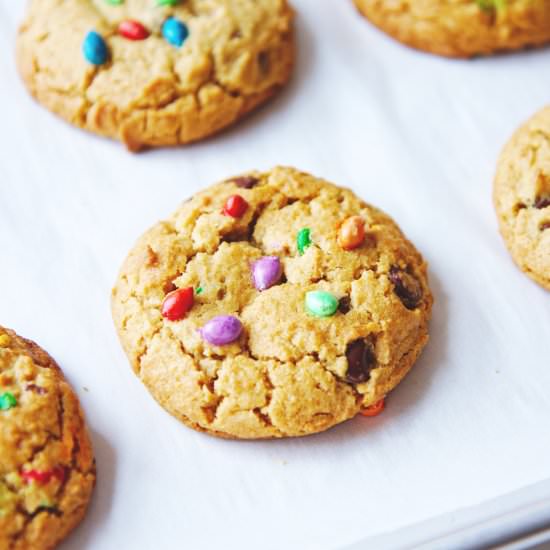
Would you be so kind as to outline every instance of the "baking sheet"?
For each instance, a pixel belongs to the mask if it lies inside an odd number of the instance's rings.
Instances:
[[[280,97],[236,127],[202,144],[130,156],[120,145],[77,131],[43,110],[28,97],[16,75],[13,58],[14,35],[25,5],[23,1],[0,0],[0,322],[39,342],[60,362],[86,409],[97,455],[99,482],[87,520],[63,546],[64,550],[173,549],[331,550],[491,499],[550,478],[550,296],[515,269],[500,239],[491,202],[491,181],[498,152],[515,127],[550,100],[550,49],[468,62],[440,59],[403,48],[364,22],[346,0],[293,0],[298,10],[299,58],[295,79]],[[293,165],[349,187],[393,216],[429,261],[432,286],[436,299],[429,345],[415,369],[391,396],[386,413],[375,419],[358,418],[322,435],[296,440],[248,443],[220,441],[184,428],[156,405],[130,370],[116,338],[109,312],[109,293],[121,261],[138,236],[190,194],[216,180],[253,168],[268,168],[276,164]]]
[[[480,550],[524,550],[528,548],[539,550],[550,550],[550,479],[521,489],[482,503],[477,506],[459,510],[385,534],[365,539],[342,550],[363,550],[367,548],[399,550],[442,550],[457,549]]]

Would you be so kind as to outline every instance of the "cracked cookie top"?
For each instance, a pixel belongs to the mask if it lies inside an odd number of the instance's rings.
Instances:
[[[61,371],[50,356],[32,342],[19,337],[12,331],[0,327],[0,550],[44,550],[53,548],[83,518],[95,481],[95,468],[91,445],[77,398],[65,380]]]
[[[354,0],[357,7],[369,20],[396,39],[412,47],[441,55],[453,57],[469,57],[545,44],[550,41],[550,0],[405,0]]]
[[[550,106],[539,112],[516,132],[504,149],[500,158],[494,184],[494,201],[502,235],[515,261],[524,272],[544,287],[550,290]]]
[[[381,400],[407,373],[427,341],[432,300],[423,259],[388,216],[357,198],[352,192],[291,168],[276,168],[266,173],[254,172],[216,184],[183,203],[171,217],[150,229],[138,242],[125,261],[113,292],[112,311],[120,339],[136,373],[161,405],[191,427],[221,436],[239,438],[263,438],[305,435],[327,429]]]
[[[25,20],[19,32],[17,54],[20,72],[31,93],[45,106],[74,124],[100,134],[122,140],[132,151],[147,146],[173,145],[198,140],[227,126],[272,95],[290,76],[294,54],[292,28],[293,12],[285,0],[31,0]]]

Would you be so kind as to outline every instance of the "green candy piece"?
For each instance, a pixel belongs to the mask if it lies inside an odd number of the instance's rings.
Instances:
[[[124,0],[105,0],[106,3],[112,5],[119,5],[123,4]]]
[[[157,0],[157,5],[160,6],[174,6],[178,4],[179,4],[180,0]]]
[[[306,249],[312,244],[311,237],[311,230],[308,228],[304,228],[299,231],[297,238],[297,246],[299,255],[303,255]]]
[[[316,317],[329,317],[334,315],[338,308],[339,302],[337,298],[329,292],[321,291],[309,291],[306,295],[305,301],[306,309],[310,314]]]
[[[196,292],[195,290],[196,295],[200,295],[203,291],[203,288],[199,286],[196,290]]]
[[[499,11],[506,9],[506,0],[475,0],[479,8],[485,11],[490,11],[494,10]]]
[[[1,395],[0,396],[0,410],[6,411],[16,406],[17,404],[17,400],[13,394],[9,392],[7,392]]]

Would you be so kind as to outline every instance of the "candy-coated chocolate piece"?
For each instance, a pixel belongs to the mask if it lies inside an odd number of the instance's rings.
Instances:
[[[377,416],[382,413],[385,407],[385,399],[383,398],[374,404],[360,411],[360,414],[366,417],[372,417]]]
[[[340,227],[338,237],[338,242],[343,249],[348,251],[357,248],[363,244],[365,237],[365,221],[359,216],[352,216],[344,221]]]
[[[143,26],[140,22],[132,20],[125,20],[120,23],[118,29],[119,34],[124,37],[130,40],[136,41],[143,40],[149,37],[150,33],[147,28]]]
[[[252,275],[255,288],[260,291],[263,291],[275,285],[280,280],[282,273],[282,268],[280,259],[275,256],[267,256],[255,261],[252,265]]]
[[[165,298],[162,307],[162,313],[163,317],[171,321],[178,321],[184,318],[186,314],[190,311],[194,303],[194,291],[192,287],[187,287],[170,292]]]
[[[82,48],[85,59],[91,64],[98,66],[103,65],[108,60],[108,49],[105,41],[101,35],[94,31],[90,31],[85,37]]]
[[[174,17],[170,17],[163,22],[162,29],[162,34],[168,43],[176,47],[181,47],[189,35],[188,27],[181,21]]]
[[[475,0],[480,9],[487,11],[495,11],[493,10],[500,11],[506,9],[507,0]]]
[[[299,231],[297,238],[297,247],[299,255],[303,255],[306,249],[312,244],[311,237],[311,230],[308,228],[304,228]]]
[[[16,406],[17,406],[17,400],[14,395],[10,392],[6,392],[0,395],[0,410],[6,411]]]
[[[107,4],[114,5],[120,5],[124,3],[124,0],[105,0]]]
[[[233,316],[217,316],[204,325],[200,331],[201,335],[205,341],[212,345],[221,346],[229,344],[237,340],[241,335],[243,328],[239,319]]]
[[[305,302],[307,311],[312,315],[318,317],[329,317],[335,314],[339,305],[339,300],[331,293],[324,291],[311,291],[306,294]]]
[[[223,211],[225,215],[230,216],[234,218],[238,218],[242,217],[248,208],[248,203],[242,196],[238,195],[232,195],[226,200]]]
[[[180,0],[156,0],[157,5],[160,6],[174,6],[180,3]]]
[[[5,334],[0,334],[0,348],[3,347],[7,347],[10,343],[11,340],[10,339],[9,335]]]
[[[62,466],[58,466],[50,470],[41,470],[33,469],[25,471],[21,471],[21,476],[26,484],[30,484],[28,483],[34,482],[40,485],[44,485],[48,483],[53,479],[55,479],[60,482],[63,482],[65,479],[65,470]]]

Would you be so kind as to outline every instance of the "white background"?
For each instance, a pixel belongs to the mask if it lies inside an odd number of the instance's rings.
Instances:
[[[87,519],[64,546],[64,550],[176,549],[328,550],[488,499],[550,477],[550,297],[514,267],[500,239],[491,200],[491,182],[500,148],[519,124],[550,100],[550,49],[473,61],[451,61],[412,51],[393,42],[360,18],[348,0],[294,0],[298,11],[299,58],[294,81],[277,99],[236,127],[203,143],[184,148],[131,155],[120,145],[76,130],[34,104],[17,78],[13,57],[15,31],[25,6],[22,0],[0,0],[0,322],[37,341],[57,359],[80,396],[91,427],[98,463],[98,487]],[[414,370],[389,399],[387,411],[376,419],[358,418],[324,434],[299,440],[251,443],[220,441],[185,428],[157,406],[131,371],[118,344],[109,311],[109,293],[122,260],[138,236],[195,191],[215,181],[251,168],[268,168],[276,164],[293,165],[349,187],[393,216],[430,262],[431,283],[436,299],[429,346]]]

